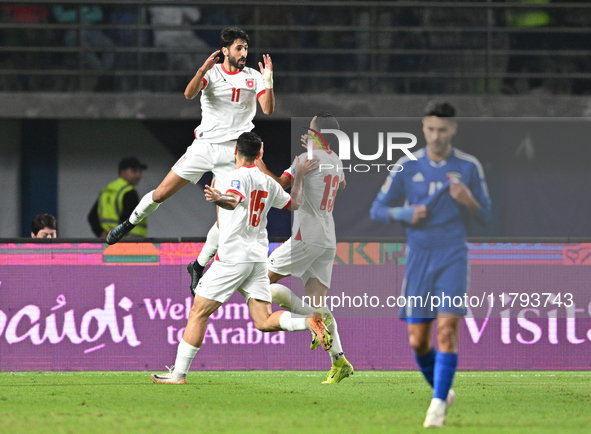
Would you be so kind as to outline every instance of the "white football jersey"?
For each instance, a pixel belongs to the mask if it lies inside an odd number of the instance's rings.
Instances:
[[[257,98],[265,92],[265,84],[262,74],[257,70],[247,67],[240,71],[228,72],[223,65],[218,63],[206,73],[203,79],[203,87],[200,100],[202,111],[202,119],[200,124],[195,130],[195,139],[205,139],[212,143],[218,143],[237,139],[241,133],[250,131],[254,128],[253,119],[256,113]]]
[[[318,168],[307,175],[304,179],[302,204],[294,213],[292,232],[292,239],[301,240],[310,245],[327,248],[336,248],[336,239],[334,221],[332,213],[340,183],[345,179],[344,172],[342,168],[343,164],[337,154],[332,151],[327,151],[314,149],[314,156],[319,159]],[[295,172],[295,158],[291,167],[284,172],[293,179]],[[300,162],[307,157],[307,152],[299,156]]]
[[[220,233],[218,253],[215,258],[225,262],[234,263],[257,262],[266,262],[268,254],[267,215],[271,207],[282,209],[287,208],[291,203],[291,196],[283,190],[277,182],[254,166],[243,166],[229,173],[226,177],[220,191],[226,194],[230,192],[238,194],[243,200],[234,210],[219,209],[219,223]]]

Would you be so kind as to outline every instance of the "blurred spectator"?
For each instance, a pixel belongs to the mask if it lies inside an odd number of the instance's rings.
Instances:
[[[37,214],[33,219],[31,223],[31,238],[57,238],[57,222],[54,216],[47,214]]]
[[[1,44],[11,46],[38,47],[48,47],[54,43],[49,30],[37,27],[37,25],[47,24],[49,20],[49,11],[45,6],[22,5],[1,5],[0,10],[2,17],[2,21],[21,25],[15,29],[4,29]],[[42,71],[51,67],[53,62],[51,54],[41,50],[37,52],[24,51],[11,53],[3,59],[8,67],[12,69],[24,69],[39,70],[40,74],[17,75],[16,90],[42,90],[51,85],[51,81]]]
[[[542,29],[550,25],[550,14],[548,10],[542,9],[536,6],[549,3],[549,0],[521,0],[521,3],[531,3],[533,7],[524,7],[507,10],[507,25],[517,30],[510,33],[510,50],[529,51],[546,50],[550,48],[548,34]],[[548,72],[552,69],[549,56],[544,56],[540,54],[520,53],[513,53],[509,56],[506,73],[537,73]],[[543,83],[543,78],[528,78],[526,89],[519,89],[517,77],[506,77],[503,81],[503,93],[511,94],[537,90],[541,90]],[[532,29],[539,30],[534,32],[528,31]]]
[[[78,10],[80,10],[80,23],[82,27],[79,31],[77,28],[67,30],[64,34],[64,44],[68,47],[77,47],[79,43],[78,36],[82,36],[81,46],[85,48],[84,53],[84,59],[91,69],[98,71],[106,71],[113,68],[115,60],[115,55],[113,51],[114,45],[113,41],[100,29],[93,28],[93,25],[103,23],[105,18],[102,7],[95,5],[81,6],[73,5],[53,6],[52,12],[57,22],[61,24],[77,25],[78,21]],[[106,50],[101,53],[93,50],[97,48],[103,48]]]
[[[591,22],[591,10],[588,6],[583,8],[579,7],[559,8],[556,12],[556,23],[558,27],[565,27],[565,31],[553,32],[551,47],[557,52],[561,50],[591,50],[591,34],[588,28]],[[553,80],[553,92],[561,94],[591,94],[591,79],[579,78],[564,78],[564,74],[587,73],[591,72],[591,58],[586,54],[560,55],[556,53],[554,57],[558,75],[557,79]],[[553,0],[557,2],[572,2],[572,0]]]
[[[166,49],[167,70],[182,71],[187,74],[194,74],[200,66],[204,55],[209,55],[210,48],[191,28],[185,27],[199,22],[201,15],[200,8],[191,6],[154,6],[149,7],[151,23],[154,27],[153,32],[154,47]],[[169,83],[173,91],[180,89],[181,84],[184,88],[184,76],[182,82],[174,76],[170,76]]]
[[[108,15],[108,20],[109,24],[120,26],[128,26],[128,28],[118,28],[110,30],[107,33],[117,47],[130,48],[138,47],[138,33],[141,37],[142,45],[146,45],[147,38],[143,30],[140,34],[134,26],[138,24],[139,10],[137,5],[115,5]],[[117,89],[125,92],[137,90],[139,85],[138,80],[138,57],[136,52],[126,51],[122,51],[117,54],[116,61],[116,69],[120,71],[127,71],[129,75],[117,76],[118,85]]]
[[[135,157],[128,157],[121,160],[119,164],[119,177],[110,183],[102,189],[87,218],[93,232],[97,237],[102,238],[106,237],[107,233],[126,220],[127,220],[139,202],[139,196],[134,187],[140,182],[143,170],[147,169],[147,165],[143,164]],[[147,219],[145,219],[130,232],[130,236],[143,237],[147,236]]]

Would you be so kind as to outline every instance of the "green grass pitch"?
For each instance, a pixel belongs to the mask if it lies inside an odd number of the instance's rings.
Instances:
[[[322,385],[325,372],[289,371],[229,371],[189,372],[187,385],[157,385],[152,383],[147,372],[0,372],[0,433],[130,433],[209,432],[256,433],[315,432],[324,433],[421,432],[425,413],[432,394],[419,373],[404,371],[362,371],[336,385]],[[591,432],[591,372],[484,372],[462,371],[457,373],[454,385],[458,398],[448,414],[446,432]]]

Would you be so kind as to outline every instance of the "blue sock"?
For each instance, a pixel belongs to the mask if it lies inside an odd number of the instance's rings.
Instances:
[[[453,353],[447,353],[437,352],[435,360],[434,379],[434,398],[438,398],[445,401],[452,384],[457,366],[458,358],[457,354]]]
[[[434,372],[436,356],[436,351],[432,348],[426,355],[422,356],[417,356],[415,353],[415,358],[418,365],[427,382],[428,382],[432,388],[434,384]]]

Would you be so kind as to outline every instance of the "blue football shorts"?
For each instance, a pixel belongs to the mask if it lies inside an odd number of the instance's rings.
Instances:
[[[405,299],[406,305],[400,307],[399,317],[410,323],[417,323],[430,321],[436,318],[438,313],[445,312],[460,316],[465,316],[467,312],[465,304],[468,289],[469,273],[468,246],[464,243],[451,246],[432,248],[407,248],[405,276],[402,289],[402,295]]]

